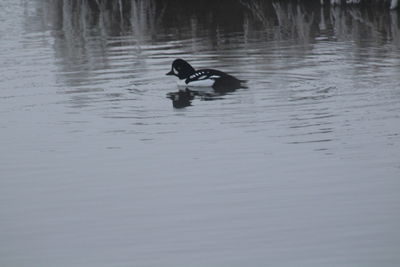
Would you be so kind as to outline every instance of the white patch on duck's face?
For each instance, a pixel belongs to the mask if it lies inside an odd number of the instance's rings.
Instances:
[[[174,74],[177,75],[179,75],[179,71],[173,67],[172,69]]]

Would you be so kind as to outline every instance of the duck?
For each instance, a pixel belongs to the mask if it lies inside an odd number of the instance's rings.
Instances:
[[[178,58],[174,60],[172,64],[171,69],[166,75],[171,75],[175,76],[179,78],[178,85],[182,86],[191,87],[211,87],[215,89],[221,89],[228,88],[232,89],[241,88],[246,81],[238,79],[235,77],[222,71],[213,69],[203,69],[195,70],[188,62],[183,59]]]

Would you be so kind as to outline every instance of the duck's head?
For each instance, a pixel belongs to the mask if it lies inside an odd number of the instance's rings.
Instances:
[[[195,73],[195,70],[189,63],[182,59],[177,59],[173,61],[171,69],[166,75],[172,75],[176,76],[180,79],[185,79],[187,78],[194,73]]]

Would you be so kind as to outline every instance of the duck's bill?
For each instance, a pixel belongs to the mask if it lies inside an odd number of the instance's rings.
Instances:
[[[174,73],[172,69],[170,72],[166,73],[166,75],[174,75]]]

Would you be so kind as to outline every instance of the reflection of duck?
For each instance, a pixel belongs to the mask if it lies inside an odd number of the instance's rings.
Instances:
[[[182,59],[176,59],[172,64],[171,71],[165,75],[172,75],[177,76],[180,80],[178,83],[178,85],[193,87],[211,87],[215,89],[221,89],[230,88],[230,90],[239,88],[243,87],[243,83],[246,82],[238,79],[224,72],[217,70],[211,69],[207,69],[195,70],[189,63]]]
[[[191,102],[194,98],[195,94],[196,93],[186,88],[185,90],[180,90],[177,92],[172,92],[167,94],[167,97],[171,99],[173,104],[173,107],[176,108],[183,108],[191,105]]]
[[[175,92],[171,92],[167,94],[167,98],[171,98],[174,108],[183,108],[191,105],[192,101],[196,98],[199,98],[204,101],[209,101],[214,100],[221,99],[223,95],[236,90],[235,88],[225,88],[221,89],[205,88],[196,88],[199,90],[194,90],[194,88],[190,88],[190,89],[186,87],[185,89],[181,89]]]

